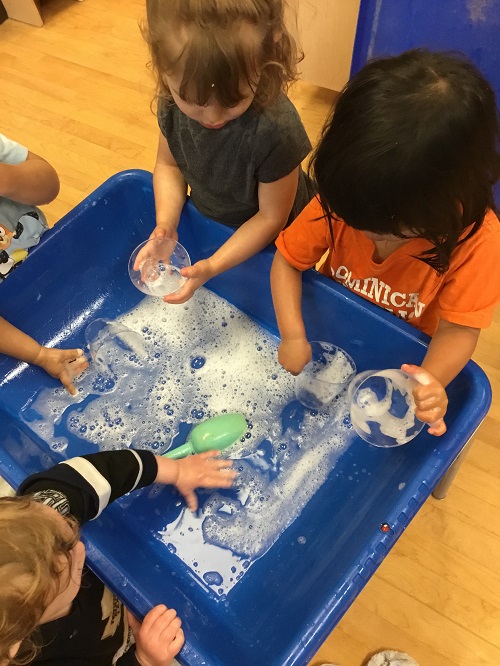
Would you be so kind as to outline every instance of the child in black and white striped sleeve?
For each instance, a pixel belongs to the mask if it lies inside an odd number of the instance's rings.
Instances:
[[[33,663],[58,666],[169,666],[184,643],[181,622],[174,610],[161,605],[155,607],[146,615],[142,624],[132,616],[125,613],[121,604],[94,574],[85,568],[85,547],[79,538],[79,525],[98,516],[109,503],[129,492],[156,482],[175,485],[192,511],[197,508],[196,487],[226,488],[232,485],[236,472],[231,469],[232,461],[217,459],[215,451],[176,460],[155,456],[150,451],[128,450],[102,452],[71,459],[30,477],[21,484],[17,497],[0,498],[0,666]],[[82,573],[85,569],[85,585],[81,586]]]

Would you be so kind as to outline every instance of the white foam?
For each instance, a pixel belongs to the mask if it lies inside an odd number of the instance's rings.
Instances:
[[[196,424],[199,420],[224,412],[242,411],[249,424],[248,433],[224,454],[236,460],[239,476],[236,482],[236,496],[212,492],[196,516],[184,509],[175,524],[166,525],[157,536],[197,575],[204,587],[223,597],[298,515],[326,478],[349,440],[350,431],[345,424],[348,408],[345,397],[337,399],[326,412],[317,413],[306,411],[299,432],[287,428],[281,417],[283,411],[294,399],[294,379],[279,366],[277,359],[277,340],[224,300],[202,287],[186,305],[170,306],[149,297],[116,322],[141,334],[141,341],[128,336],[126,346],[112,339],[97,355],[102,360],[92,365],[77,385],[79,392],[76,402],[61,389],[43,391],[30,406],[28,425],[57,451],[67,444],[68,433],[106,450],[132,446],[160,453],[168,450],[182,423]]]
[[[151,295],[160,297],[177,291],[188,279],[181,275],[179,269],[171,265],[166,264],[162,264],[161,269],[156,266],[150,269],[146,276],[141,265],[141,271],[144,277],[144,282],[148,289]]]
[[[358,386],[354,394],[350,414],[352,423],[360,435],[368,441],[377,445],[384,445],[375,431],[370,427],[369,422],[378,424],[381,435],[393,440],[395,445],[403,444],[411,440],[419,432],[415,428],[417,422],[415,415],[412,391],[414,384],[408,377],[398,370],[385,370],[374,374],[372,378],[382,378],[385,384],[385,391],[383,396],[379,398],[375,390],[370,387],[371,377],[367,377]],[[396,416],[390,412],[393,404],[393,393],[396,390],[400,392],[405,401],[407,408],[403,416]]]

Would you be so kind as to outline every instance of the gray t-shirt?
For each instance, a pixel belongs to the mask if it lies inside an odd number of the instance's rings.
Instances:
[[[217,130],[208,129],[188,117],[173,103],[161,102],[158,112],[159,126],[168,143],[172,154],[186,181],[191,186],[191,198],[197,209],[205,216],[231,226],[240,226],[258,212],[258,184],[277,181],[292,172],[308,154],[312,147],[296,109],[285,95],[281,94],[275,103],[261,111],[251,106],[244,114]],[[310,182],[301,168],[298,189],[290,219],[294,218],[314,196]]]

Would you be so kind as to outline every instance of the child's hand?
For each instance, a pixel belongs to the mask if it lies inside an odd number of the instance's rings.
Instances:
[[[170,257],[166,257],[162,254],[158,254],[155,244],[147,243],[138,254],[136,257],[133,268],[135,271],[139,271],[144,263],[147,259],[162,260],[166,263],[169,263]],[[176,241],[178,240],[178,236],[177,229],[173,227],[168,228],[156,226],[152,233],[150,235],[148,240],[161,240],[170,238]]]
[[[181,621],[174,610],[162,605],[158,605],[149,612],[141,623],[127,610],[129,624],[135,639],[137,660],[141,666],[170,666],[174,657],[178,654],[184,643],[184,636],[181,626]]]
[[[65,350],[54,348],[48,348],[42,346],[32,364],[40,366],[49,374],[53,377],[58,378],[71,395],[77,395],[77,390],[71,381],[87,368],[88,364],[82,349]]]
[[[312,352],[311,347],[306,338],[300,338],[296,339],[282,339],[278,349],[278,360],[285,370],[293,375],[297,375],[301,373],[307,363],[311,361],[312,357]]]
[[[189,300],[197,289],[215,275],[209,259],[202,260],[191,266],[182,268],[180,272],[183,277],[189,278],[187,282],[176,292],[163,297],[164,302],[171,304],[181,304]]]
[[[442,436],[446,431],[446,426],[443,418],[447,410],[448,400],[446,392],[441,383],[430,373],[421,367],[410,364],[402,364],[401,369],[415,379],[420,384],[412,391],[416,406],[415,415],[422,421],[430,424],[429,433],[436,436]]]
[[[177,478],[173,483],[179,491],[184,497],[188,506],[191,511],[195,511],[198,507],[198,500],[194,490],[199,487],[212,488],[228,488],[232,486],[234,480],[237,475],[236,471],[231,469],[234,461],[226,459],[218,459],[219,451],[211,451],[203,453],[194,455],[175,461],[178,466],[178,473]]]

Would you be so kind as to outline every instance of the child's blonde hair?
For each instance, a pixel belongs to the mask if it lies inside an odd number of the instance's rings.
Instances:
[[[302,59],[295,42],[285,25],[285,0],[147,0],[147,20],[141,29],[150,48],[153,70],[157,79],[157,94],[160,99],[171,100],[171,93],[164,79],[165,74],[182,74],[179,96],[187,102],[204,106],[214,95],[222,106],[228,108],[236,106],[245,96],[240,87],[242,82],[247,84],[255,94],[254,103],[262,108],[272,103],[287,86],[297,78],[297,64]],[[255,27],[260,40],[244,39],[243,32],[246,26]],[[179,52],[179,40],[185,42]]]
[[[38,649],[32,635],[42,616],[44,611],[58,592],[61,571],[66,567],[61,568],[61,555],[71,566],[71,551],[78,540],[78,527],[71,517],[69,521],[73,529],[74,538],[68,539],[48,512],[40,510],[39,505],[28,497],[8,497],[0,498],[0,663],[27,664],[33,659]],[[14,645],[22,640],[21,648],[15,659],[9,661],[9,651]]]

